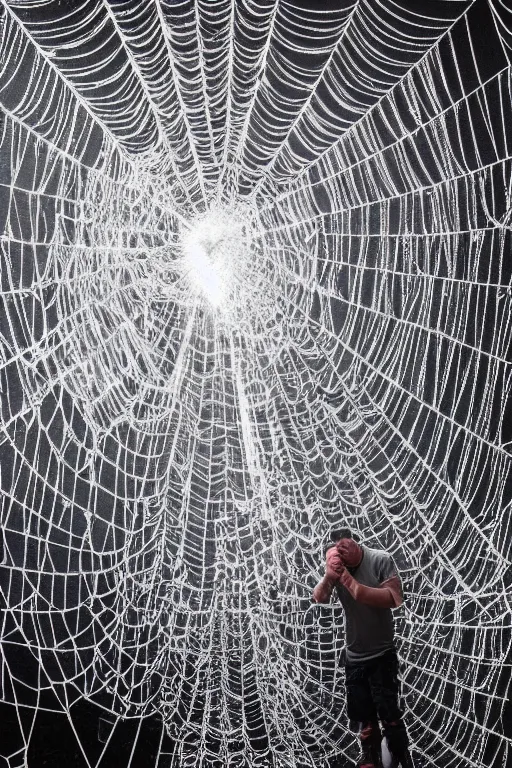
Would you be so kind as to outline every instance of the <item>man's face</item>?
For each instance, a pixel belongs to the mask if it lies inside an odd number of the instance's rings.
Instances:
[[[343,538],[339,540],[336,545],[336,547],[345,565],[350,568],[359,566],[362,556],[362,551],[360,546],[352,539]]]

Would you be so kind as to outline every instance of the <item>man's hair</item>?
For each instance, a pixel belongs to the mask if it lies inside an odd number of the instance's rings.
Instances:
[[[331,531],[330,538],[331,542],[336,542],[342,539],[352,539],[356,542],[359,542],[359,537],[353,534],[350,529],[346,528],[339,529],[335,529]]]

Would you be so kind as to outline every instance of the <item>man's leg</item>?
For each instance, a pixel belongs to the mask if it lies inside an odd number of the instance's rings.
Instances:
[[[359,768],[381,768],[381,734],[377,716],[377,711],[373,702],[368,676],[367,667],[364,663],[350,663],[345,666],[346,676],[347,713],[350,720],[357,722],[361,747],[361,757],[359,763]]]
[[[379,724],[377,720],[373,720],[365,723],[360,723],[360,729],[359,733],[361,748],[361,759],[360,764],[361,768],[382,768],[381,751],[381,732]]]
[[[383,728],[383,733],[386,738],[388,749],[394,761],[394,768],[413,768],[412,760],[408,749],[409,741],[402,713],[399,707],[399,693],[398,662],[396,653],[389,652],[376,660],[372,668],[369,681],[373,701]]]

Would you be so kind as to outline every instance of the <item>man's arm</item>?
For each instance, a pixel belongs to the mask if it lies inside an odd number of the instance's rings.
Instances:
[[[325,576],[316,586],[313,591],[312,598],[316,603],[329,603],[331,598],[332,593],[334,588],[334,583]]]
[[[339,578],[339,582],[347,589],[354,599],[361,603],[375,607],[386,608],[397,608],[401,606],[403,602],[402,589],[401,582],[399,577],[396,573],[376,587],[370,587],[359,583],[349,572],[344,566],[342,572]]]
[[[329,603],[335,584],[338,583],[343,567],[341,558],[335,546],[327,549],[326,558],[326,573],[323,579],[318,583],[313,592],[313,600],[318,603]]]

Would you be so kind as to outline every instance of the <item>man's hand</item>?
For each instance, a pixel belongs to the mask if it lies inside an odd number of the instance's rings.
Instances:
[[[345,569],[345,567],[341,556],[335,545],[327,550],[326,555],[326,576],[330,581],[334,583],[338,582]]]
[[[345,538],[340,540],[336,544],[336,548],[344,565],[348,568],[356,568],[361,562],[363,555],[363,551],[357,542],[352,539]]]
[[[334,586],[339,581],[340,577],[345,570],[341,557],[335,545],[327,550],[326,555],[326,570],[325,575],[321,582],[316,586],[313,592],[313,600],[318,603],[329,603]]]

